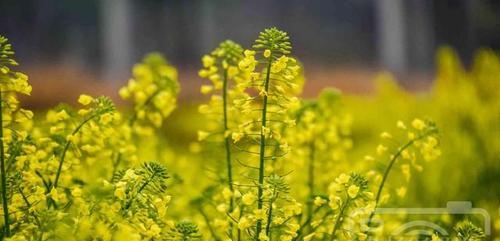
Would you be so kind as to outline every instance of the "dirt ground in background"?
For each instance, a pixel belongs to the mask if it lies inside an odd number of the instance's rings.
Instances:
[[[41,109],[53,106],[61,102],[75,104],[79,95],[83,93],[95,96],[102,95],[108,96],[115,100],[117,104],[123,104],[117,94],[119,87],[126,83],[128,79],[124,78],[119,80],[105,81],[101,80],[97,75],[83,69],[72,66],[58,65],[50,65],[42,66],[38,65],[34,67],[20,68],[21,71],[27,74],[33,87],[33,91],[31,96],[22,97],[23,105],[32,109]],[[368,94],[372,92],[374,87],[373,82],[374,78],[380,71],[370,68],[359,66],[317,67],[307,67],[305,73],[307,81],[304,90],[303,97],[310,98],[316,96],[319,91],[326,87],[334,87],[339,89],[345,93],[360,94]],[[200,85],[207,82],[197,76],[197,70],[192,69],[179,73],[179,80],[181,84],[181,90],[179,102],[191,102],[203,98],[199,91]],[[412,91],[418,91],[428,89],[432,79],[431,75],[413,74],[407,74],[396,77],[404,87]]]

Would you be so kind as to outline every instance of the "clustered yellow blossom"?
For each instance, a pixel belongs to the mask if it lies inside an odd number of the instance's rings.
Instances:
[[[148,162],[122,171],[118,161],[120,156],[129,161],[135,159],[137,150],[132,130],[141,135],[141,127],[147,120],[156,127],[160,127],[163,119],[173,110],[178,89],[175,69],[167,64],[159,55],[151,55],[134,68],[134,79],[119,93],[125,98],[133,98],[135,107],[130,119],[124,119],[109,98],[83,94],[77,99],[82,108],[76,110],[68,106],[61,105],[48,111],[44,120],[40,119],[34,126],[32,112],[19,107],[16,94],[28,94],[32,91],[25,75],[12,71],[9,66],[18,65],[11,57],[13,53],[5,38],[0,37],[0,74],[2,137],[1,165],[4,169],[4,161],[10,163],[7,170],[1,170],[3,180],[9,180],[9,185],[2,188],[2,214],[8,222],[2,222],[2,237],[11,236],[7,240],[61,240],[76,234],[76,240],[153,240],[168,236],[199,238],[197,227],[189,222],[173,223],[167,216],[167,208],[171,198],[166,192],[167,173],[163,166],[155,162]],[[8,187],[10,195],[3,195]]]
[[[176,97],[179,91],[178,77],[177,70],[167,62],[167,60],[161,54],[153,53],[146,56],[141,63],[135,65],[132,71],[133,77],[129,81],[127,85],[120,89],[119,94],[123,99],[132,101],[134,106],[134,114],[129,120],[130,124],[135,126],[134,131],[139,134],[150,135],[152,132],[147,124],[151,124],[155,128],[161,127],[165,118],[176,108]]]
[[[404,179],[407,183],[410,181],[412,168],[420,173],[423,169],[423,165],[418,162],[419,158],[429,161],[433,160],[440,156],[441,152],[439,148],[438,134],[438,130],[434,123],[416,118],[408,125],[401,120],[396,123],[396,127],[402,131],[407,138],[404,142],[393,147],[394,145],[393,135],[388,132],[382,132],[380,136],[384,143],[379,144],[376,148],[377,157],[378,161],[383,162],[387,166],[385,172],[373,176],[375,182],[381,182],[381,187],[383,187],[385,182],[388,177],[391,170],[396,162],[400,163],[399,166]],[[395,188],[396,195],[403,199],[406,195],[407,191],[407,186],[403,185]],[[379,189],[379,200],[376,202],[384,203],[388,201],[390,193],[381,194],[383,190]],[[374,162],[375,158],[371,156],[366,156],[365,160]]]
[[[206,126],[206,130],[198,132],[198,141],[206,140],[222,142],[226,138],[230,139],[232,135],[236,134],[235,130],[241,117],[234,106],[233,101],[246,95],[241,88],[237,88],[238,84],[248,78],[237,66],[239,62],[243,57],[243,50],[241,46],[231,40],[227,40],[223,42],[214,50],[209,54],[203,56],[202,61],[203,67],[199,72],[199,77],[206,78],[210,81],[210,84],[205,84],[200,87],[203,94],[212,94],[208,102],[199,106],[199,112],[205,115],[209,122]]]

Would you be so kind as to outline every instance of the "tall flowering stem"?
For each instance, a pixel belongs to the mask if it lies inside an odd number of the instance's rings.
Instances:
[[[19,64],[13,59],[14,53],[11,44],[8,43],[8,39],[0,35],[0,126],[0,167],[1,189],[2,202],[4,221],[4,231],[3,235],[7,237],[11,235],[9,215],[9,201],[7,181],[6,159],[5,146],[9,144],[10,138],[5,137],[4,128],[11,130],[13,130],[13,126],[6,127],[6,125],[10,125],[15,122],[13,121],[15,118],[14,113],[18,111],[28,113],[32,116],[31,112],[18,108],[16,94],[17,93],[28,95],[30,94],[32,89],[28,82],[28,77],[22,73],[18,72],[12,71],[9,66],[16,66]]]
[[[265,94],[262,103],[262,120],[260,137],[259,162],[259,166],[258,189],[258,200],[257,204],[259,210],[262,209],[263,203],[263,191],[264,179],[265,159],[266,137],[264,131],[266,127],[267,119],[267,114],[268,96],[269,95]],[[272,60],[272,50],[270,50],[270,55],[267,60],[268,61],[265,80],[264,82],[264,86],[265,93],[269,93],[269,88],[270,76]],[[256,229],[256,240],[258,240],[258,234],[260,234],[262,226],[262,221],[258,219]]]
[[[4,143],[3,138],[4,140],[3,133],[3,124],[0,128],[0,164],[2,191],[1,189],[3,212],[4,220],[4,224],[5,234],[7,237],[10,236],[9,212],[8,206],[7,193],[6,177],[5,162]],[[0,89],[0,123],[3,123],[3,105],[2,93],[2,89]]]
[[[226,154],[227,175],[228,181],[228,186],[232,193],[234,191],[233,184],[232,166],[231,153],[231,138],[230,136],[225,134],[224,138],[224,142]],[[228,122],[228,93],[227,87],[228,89],[228,75],[227,70],[224,70],[223,79],[223,117],[224,133],[227,133],[229,131]],[[234,210],[233,209],[234,204],[232,198],[230,201],[230,211]]]
[[[122,99],[133,103],[133,111],[131,115],[123,120],[120,124],[122,130],[117,150],[115,150],[115,157],[113,163],[111,177],[115,175],[123,161],[137,160],[136,152],[132,151],[123,151],[136,149],[135,141],[133,137],[144,136],[151,136],[154,130],[162,127],[164,121],[176,107],[177,103],[176,98],[180,89],[177,70],[161,53],[149,53],[138,63],[133,66],[132,71],[132,76],[128,83],[119,90],[119,94]]]
[[[89,109],[82,109],[80,113],[85,116],[81,122],[80,122],[66,138],[63,149],[59,157],[58,168],[57,168],[54,180],[51,185],[46,186],[46,193],[51,195],[49,199],[47,199],[48,207],[53,207],[57,208],[56,200],[58,199],[52,196],[57,196],[57,189],[62,171],[66,158],[66,156],[70,146],[78,139],[77,135],[78,135],[84,126],[92,122],[96,122],[102,125],[106,125],[110,123],[114,117],[113,112],[115,111],[115,107],[113,103],[109,98],[102,96],[94,99],[89,96],[80,96],[79,102],[85,105],[89,105]]]
[[[232,193],[234,191],[233,182],[231,148],[231,128],[230,124],[235,121],[237,115],[231,115],[230,110],[232,109],[230,105],[231,99],[240,94],[237,88],[232,88],[236,85],[231,82],[237,82],[241,80],[243,72],[239,71],[237,65],[243,57],[243,48],[238,44],[230,40],[225,40],[215,49],[210,53],[202,57],[203,67],[199,72],[200,77],[205,78],[211,81],[212,85],[203,85],[200,90],[204,94],[208,94],[219,90],[222,97],[222,103],[213,100],[217,99],[215,92],[212,97],[212,101],[207,105],[200,106],[200,112],[207,114],[215,114],[209,110],[222,110],[222,116],[218,115],[214,115],[217,122],[222,123],[222,127],[218,126],[219,130],[207,130],[212,133],[201,131],[198,139],[203,140],[210,135],[216,137],[219,131],[223,134],[227,174],[227,184]],[[233,202],[231,198],[230,203],[231,212],[233,208]]]
[[[205,78],[211,81],[211,85],[202,85],[201,90],[203,94],[213,93],[211,100],[208,104],[201,105],[199,109],[201,113],[207,114],[207,117],[214,118],[215,125],[210,129],[199,132],[199,140],[202,141],[207,138],[215,139],[214,142],[223,142],[225,153],[227,184],[227,189],[231,194],[229,200],[229,212],[234,211],[234,200],[233,196],[235,191],[234,184],[231,146],[232,144],[231,135],[233,123],[236,123],[237,115],[231,112],[233,108],[231,101],[236,96],[241,94],[241,91],[235,88],[237,82],[243,80],[243,72],[238,69],[237,65],[243,57],[243,48],[238,44],[230,40],[225,40],[215,49],[210,54],[204,55],[202,59],[203,67],[199,72],[200,77]],[[231,222],[228,232],[232,238],[233,235],[233,226]]]
[[[333,228],[330,234],[330,241],[337,239],[337,231],[339,231],[343,225],[350,208],[359,208],[364,205],[370,199],[371,193],[368,192],[368,182],[365,176],[355,173],[348,174],[350,175],[342,174],[335,180],[334,188],[333,186],[332,189],[333,193],[330,193],[330,202],[329,204],[332,209],[337,210],[341,206],[337,213],[335,212],[336,217],[333,224]],[[339,197],[343,195],[343,200]]]
[[[287,129],[284,134],[290,145],[294,147],[291,155],[287,157],[286,165],[290,166],[290,163],[298,165],[292,169],[304,169],[301,177],[294,177],[300,179],[294,182],[304,181],[306,191],[303,197],[306,205],[305,221],[311,220],[316,212],[314,208],[315,204],[315,197],[323,192],[323,187],[327,185],[330,181],[317,173],[319,166],[322,172],[336,172],[343,169],[347,160],[346,154],[353,144],[350,138],[350,116],[342,110],[342,104],[340,100],[340,92],[335,89],[324,89],[315,100],[307,100],[301,101],[301,107],[292,113],[296,121],[296,127]],[[294,160],[304,160],[304,163],[294,163]]]
[[[412,123],[413,130],[409,131],[408,134],[410,140],[400,147],[395,154],[391,156],[388,166],[386,168],[382,177],[382,180],[377,190],[376,197],[375,196],[374,210],[370,214],[367,224],[370,226],[373,218],[375,214],[375,210],[379,206],[382,192],[391,170],[399,158],[403,155],[408,155],[408,149],[415,145],[422,146],[420,151],[424,158],[424,159],[429,160],[433,159],[438,156],[440,152],[437,148],[438,141],[435,137],[439,133],[435,123],[429,121],[425,122],[416,118]],[[398,127],[405,129],[407,128],[402,122],[398,122]],[[379,146],[378,151],[384,150],[383,146]]]
[[[264,193],[266,189],[266,160],[275,160],[287,154],[289,149],[288,144],[281,139],[284,126],[296,123],[287,116],[287,109],[299,104],[297,98],[293,96],[300,87],[297,83],[300,67],[295,59],[287,56],[291,53],[291,45],[288,34],[275,28],[269,28],[260,33],[251,50],[244,50],[245,58],[238,64],[241,70],[248,73],[250,78],[244,85],[249,88],[248,94],[258,92],[259,96],[251,97],[239,101],[242,112],[248,114],[249,120],[239,126],[240,132],[232,135],[236,143],[243,136],[248,136],[251,142],[256,144],[258,151],[247,151],[258,156],[258,175],[256,183],[257,193],[257,209],[255,210],[260,216],[256,218],[254,240],[265,239],[271,234],[271,224],[275,211],[270,205],[266,211]],[[267,223],[266,227],[263,233],[263,226]],[[269,218],[265,219],[266,213]],[[260,60],[258,56],[264,57]],[[269,193],[273,193],[271,188]]]

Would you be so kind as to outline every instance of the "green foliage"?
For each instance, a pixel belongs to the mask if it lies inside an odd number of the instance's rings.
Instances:
[[[469,221],[462,221],[455,226],[455,230],[458,240],[463,241],[479,241],[484,240],[485,236],[485,235],[482,229],[477,227]]]
[[[187,221],[182,221],[175,224],[175,227],[170,230],[169,234],[170,236],[165,240],[180,241],[186,241],[197,240],[201,238],[197,225],[191,222]]]
[[[137,176],[138,174],[141,178],[140,184],[141,188],[137,191],[139,192],[144,191],[153,193],[157,194],[161,194],[167,190],[167,184],[166,184],[168,177],[166,168],[160,164],[155,162],[149,162],[143,164],[140,169],[136,170]]]

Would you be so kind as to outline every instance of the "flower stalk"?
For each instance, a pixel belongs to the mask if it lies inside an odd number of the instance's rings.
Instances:
[[[367,223],[368,227],[370,227],[372,223],[373,217],[374,217],[376,208],[378,208],[382,192],[389,175],[394,165],[404,152],[416,143],[421,140],[432,135],[436,134],[438,131],[434,124],[435,123],[430,123],[424,124],[422,121],[422,126],[415,129],[420,129],[422,132],[414,138],[410,139],[409,141],[399,148],[397,152],[391,157],[389,164],[385,170],[380,185],[379,185],[375,199],[375,203],[373,211],[371,212]],[[370,235],[369,233],[366,235]]]
[[[52,186],[53,188],[57,188],[58,183],[64,162],[65,160],[66,154],[72,142],[71,140],[66,140],[66,142],[63,150],[61,154],[59,163],[55,178]],[[98,116],[97,114],[89,117],[83,121],[75,128],[71,134],[71,136],[73,136],[77,134],[84,125]],[[47,190],[48,193],[51,190]]]
[[[6,236],[9,237],[10,235],[9,211],[8,203],[6,177],[7,176],[5,164],[5,155],[4,144],[3,121],[3,104],[2,91],[0,88],[0,122],[2,126],[0,128],[0,166],[1,180],[2,188],[1,192],[2,198],[2,202],[4,221],[4,231]]]
[[[267,119],[267,115],[268,95],[266,94],[263,98],[262,102],[262,106],[263,106],[261,115],[262,117],[260,137],[259,162],[258,190],[258,197],[257,206],[260,211],[263,206],[263,190],[264,180],[265,158],[266,137],[263,129],[266,127]],[[269,89],[270,76],[272,61],[272,51],[268,59],[266,74],[264,85],[264,89],[267,94]],[[256,226],[256,241],[258,241],[258,237],[261,231],[262,227],[262,221],[258,219]]]
[[[229,131],[228,124],[228,98],[227,94],[228,82],[228,75],[227,70],[228,69],[224,70],[223,79],[223,87],[222,91],[223,105],[223,121],[225,137],[224,136],[225,141],[226,161],[227,166],[227,170],[228,186],[232,193],[234,191],[233,182],[232,170],[231,151],[231,137],[228,135],[226,135],[226,132]],[[233,209],[233,200],[231,197],[230,204],[230,209],[228,210],[232,211]]]
[[[315,145],[314,141],[311,141],[309,148],[310,153],[309,154],[308,176],[308,182],[307,182],[309,194],[308,196],[307,207],[307,219],[311,219],[313,212],[313,208],[314,188],[315,183],[314,180],[314,168],[315,162],[314,164],[315,154]]]

